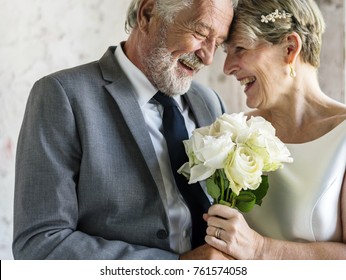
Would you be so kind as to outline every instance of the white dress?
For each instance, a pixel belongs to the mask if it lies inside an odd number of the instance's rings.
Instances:
[[[346,168],[346,119],[330,132],[313,141],[301,144],[286,144],[294,159],[294,163],[286,164],[282,169],[269,173],[269,190],[261,206],[256,206],[248,213],[244,215],[250,227],[265,236],[283,240],[298,241],[342,241],[341,214],[340,198],[342,183]]]

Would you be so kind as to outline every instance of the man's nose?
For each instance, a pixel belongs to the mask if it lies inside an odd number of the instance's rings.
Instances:
[[[213,61],[216,50],[217,49],[216,42],[215,40],[209,40],[203,42],[201,47],[196,54],[198,54],[197,55],[205,65],[210,65]]]

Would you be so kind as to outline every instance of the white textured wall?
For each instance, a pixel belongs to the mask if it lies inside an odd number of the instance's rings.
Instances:
[[[345,103],[346,99],[346,47],[346,5],[345,0],[316,0],[316,2],[322,10],[326,24],[326,31],[323,38],[321,61],[321,67],[319,73],[321,87],[326,94],[341,102]]]
[[[12,219],[14,179],[14,162],[16,143],[29,91],[35,81],[39,78],[51,72],[100,58],[108,46],[126,38],[124,30],[125,11],[129,2],[128,0],[85,0],[81,1],[65,0],[0,0],[0,102],[1,106],[0,113],[0,259],[11,259],[12,255],[10,246],[12,239]]]
[[[11,259],[13,191],[14,187],[14,162],[16,144],[26,102],[30,89],[35,81],[41,77],[51,72],[100,58],[108,46],[125,39],[124,26],[125,13],[129,0],[85,0],[81,1],[65,0],[0,0],[0,160],[0,259]],[[324,51],[323,60],[327,62],[329,68],[321,68],[322,77],[321,82],[329,94],[339,100],[344,100],[345,78],[345,38],[343,33],[345,16],[343,7],[345,6],[344,0],[320,1],[323,7],[330,15],[328,19],[333,22],[328,26],[330,36],[324,48],[330,48],[332,52]],[[224,56],[223,52],[218,52],[214,64],[201,72],[198,76],[198,80],[216,89],[223,97],[230,111],[241,111],[246,109],[242,92],[239,85],[233,79],[223,75],[222,70]],[[336,30],[341,28],[339,35],[335,35]]]

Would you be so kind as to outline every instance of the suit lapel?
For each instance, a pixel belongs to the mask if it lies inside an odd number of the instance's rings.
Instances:
[[[114,52],[115,48],[110,48],[99,62],[104,79],[110,81],[105,87],[114,100],[117,104],[129,129],[137,144],[156,184],[163,186],[163,182],[157,158],[155,155],[155,151],[140,107],[136,98],[135,92],[130,83],[130,82],[122,71],[114,56]],[[158,189],[164,189],[163,187]]]

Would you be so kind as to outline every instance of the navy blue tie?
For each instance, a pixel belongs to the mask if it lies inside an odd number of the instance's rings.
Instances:
[[[202,215],[207,212],[210,206],[210,202],[201,187],[199,183],[193,184],[188,184],[187,178],[182,175],[177,173],[177,170],[188,160],[183,143],[183,140],[188,139],[188,134],[185,125],[184,119],[177,106],[177,104],[174,99],[164,94],[159,91],[154,97],[164,108],[163,117],[164,136],[166,140],[173,174],[178,188],[190,210],[192,221],[192,248],[195,248],[205,243],[204,238],[206,234],[206,222],[203,220]]]

